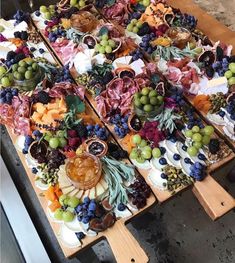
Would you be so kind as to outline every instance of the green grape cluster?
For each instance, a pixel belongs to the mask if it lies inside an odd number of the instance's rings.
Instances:
[[[206,126],[202,129],[199,128],[199,126],[192,126],[194,127],[190,130],[186,130],[185,133],[185,135],[186,137],[191,139],[192,140],[192,144],[191,146],[187,148],[187,153],[191,156],[197,156],[199,149],[201,149],[204,145],[208,145],[210,143],[211,137],[212,136],[214,132],[214,128],[213,127],[208,125],[209,126]]]
[[[15,64],[13,64],[12,68],[14,79],[19,80],[28,80],[32,79],[39,70],[39,67],[37,62],[32,59],[28,59],[26,60],[22,60]]]
[[[127,25],[127,29],[129,32],[138,33],[139,30],[142,26],[142,22],[137,20],[138,19],[132,19],[130,23]]]
[[[146,140],[142,139],[140,135],[138,134],[137,134],[132,137],[132,143],[136,145],[135,149],[134,147],[130,153],[130,158],[135,160],[139,163],[143,163],[147,160],[151,159],[152,157],[157,158],[158,158],[161,156],[161,152],[159,148],[153,148],[153,149],[148,145]]]
[[[116,46],[116,44],[114,40],[110,39],[109,38],[107,34],[105,34],[101,36],[101,41],[97,44],[95,46],[95,51],[100,53],[103,54],[107,53],[108,54],[112,53],[113,50]]]
[[[4,87],[9,87],[12,83],[12,74],[8,73],[7,74],[7,70],[6,67],[2,66],[0,66],[0,73],[1,85]]]
[[[48,140],[49,146],[53,149],[55,149],[59,147],[62,148],[66,145],[67,145],[67,141],[65,137],[66,137],[66,132],[62,130],[60,130],[56,132],[56,135],[54,135],[49,131],[48,131],[44,134],[44,138],[47,142]]]
[[[163,104],[164,98],[164,97],[159,95],[156,90],[151,89],[153,88],[148,87],[144,87],[141,91],[134,94],[134,104],[137,108],[145,111],[146,112],[150,112],[154,110],[158,110],[159,107]]]
[[[61,220],[65,222],[70,222],[74,220],[75,215],[73,211],[73,209],[77,207],[80,203],[80,201],[77,197],[73,196],[72,197],[65,195],[61,195],[59,199],[59,202],[63,208],[60,208],[56,209],[54,216],[57,220]]]
[[[85,7],[86,3],[85,4],[85,0],[70,0],[70,5],[78,8],[79,9]]]
[[[39,9],[41,13],[46,20],[51,20],[52,18],[55,14],[55,5],[49,5],[49,7],[47,7],[43,5],[39,7],[41,8]]]

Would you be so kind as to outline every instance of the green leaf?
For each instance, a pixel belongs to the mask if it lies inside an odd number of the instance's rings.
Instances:
[[[98,36],[101,36],[105,34],[108,34],[109,31],[107,27],[103,26],[100,30],[98,34]]]
[[[69,95],[64,99],[66,99],[66,103],[70,111],[71,110],[75,110],[75,113],[81,113],[85,111],[85,105],[79,97],[74,95]]]

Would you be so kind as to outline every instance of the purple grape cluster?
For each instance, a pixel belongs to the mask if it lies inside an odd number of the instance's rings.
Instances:
[[[219,76],[224,76],[224,73],[228,70],[229,62],[227,57],[225,57],[220,61],[216,61],[216,62],[212,64],[212,68],[213,68],[215,72],[217,72]]]
[[[68,64],[64,66],[59,69],[53,69],[52,73],[53,73],[54,76],[55,74],[55,82],[57,83],[64,82],[68,82],[72,83],[73,81],[73,79],[70,73],[69,69],[69,65]]]
[[[95,217],[95,213],[97,205],[94,199],[90,200],[89,197],[85,197],[82,204],[79,204],[75,209],[75,213],[76,211],[78,221],[79,221],[85,224],[89,223],[89,221]]]
[[[181,26],[187,28],[191,30],[194,30],[196,28],[197,24],[197,19],[193,16],[189,14],[185,14],[187,13],[183,14],[182,14],[180,18],[180,22]]]
[[[197,181],[201,181],[205,178],[206,174],[206,166],[205,166],[199,162],[196,162],[190,166],[190,176],[194,178]]]
[[[130,192],[128,195],[128,196],[131,200],[133,205],[134,205],[139,209],[143,208],[146,204],[147,202],[147,198],[150,197],[151,191],[150,187],[148,185],[143,178],[139,176],[140,177],[137,177],[135,181],[129,186]]]
[[[66,31],[60,28],[56,29],[58,30],[49,33],[48,38],[50,42],[54,42],[58,39],[57,38],[65,37],[66,35]]]
[[[229,114],[231,119],[235,121],[235,100],[231,100],[233,101],[230,101],[226,107],[226,109]]]
[[[143,54],[140,48],[138,48],[134,50],[129,53],[129,55],[133,56],[132,57],[132,60],[135,61],[139,59],[143,59]]]
[[[103,126],[103,128],[98,124],[94,125],[87,125],[86,127],[88,134],[89,137],[96,136],[100,139],[106,141],[108,138],[109,133],[108,132]]]
[[[150,41],[154,40],[156,38],[156,34],[153,32],[149,33],[151,34],[147,34],[142,37],[142,42],[140,43],[140,47],[149,54],[152,54],[155,49],[150,43]]]
[[[110,123],[114,125],[114,131],[116,135],[120,138],[124,138],[129,131],[128,122],[128,115],[124,116],[121,116],[120,114],[116,114],[110,118]]]
[[[182,106],[186,105],[185,104],[185,102],[183,98],[183,91],[179,89],[178,89],[169,97],[171,98],[175,101],[177,105]]]
[[[28,152],[29,147],[34,141],[33,137],[29,135],[26,135],[25,138],[24,147],[22,151],[23,154],[27,154]]]
[[[17,10],[16,14],[12,17],[17,21],[15,23],[16,25],[24,21],[27,23],[30,21],[30,14],[22,11],[23,10]]]
[[[14,96],[18,96],[18,89],[14,88],[5,88],[0,90],[0,104],[4,104],[5,103],[10,105],[12,104],[12,100]]]
[[[194,125],[195,126],[199,126],[201,129],[204,128],[204,124],[203,124],[201,119],[196,117],[194,114],[194,110],[193,108],[189,108],[191,109],[187,110],[186,114],[188,118],[188,122],[187,127],[188,129],[192,129]]]

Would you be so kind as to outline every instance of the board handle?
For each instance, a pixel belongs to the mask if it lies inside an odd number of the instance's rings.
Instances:
[[[109,244],[118,263],[146,263],[149,261],[148,257],[144,251],[136,240],[124,224],[123,220],[119,220],[115,222],[115,229],[108,229],[105,234],[105,238],[106,237]]]
[[[202,181],[198,181],[194,183],[194,186],[192,190],[195,195],[209,216],[214,220],[215,220],[222,216],[235,207],[235,200],[218,182],[209,175]]]

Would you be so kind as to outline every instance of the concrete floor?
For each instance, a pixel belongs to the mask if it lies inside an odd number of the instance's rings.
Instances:
[[[170,200],[170,201],[161,205],[157,205],[148,212],[132,221],[128,226],[128,228],[144,249],[150,258],[150,263],[230,263],[235,262],[235,209],[214,223],[208,216],[190,190],[188,190]],[[43,212],[29,181],[4,128],[1,129],[2,154],[14,181],[39,234],[53,263],[67,262],[74,263],[95,263],[97,262],[110,263],[116,262],[106,241],[103,241],[70,260],[65,259],[54,235]],[[202,8],[233,30],[235,30],[235,0],[226,1],[218,0],[195,0]],[[13,8],[21,8],[25,10],[27,6],[27,1],[19,0],[3,0],[2,5],[1,16],[9,18],[14,12]],[[227,180],[225,176],[231,164],[213,176],[235,197],[235,184],[230,184]],[[46,2],[39,0],[34,4],[37,6]],[[52,2],[57,1],[47,1],[48,4]]]

